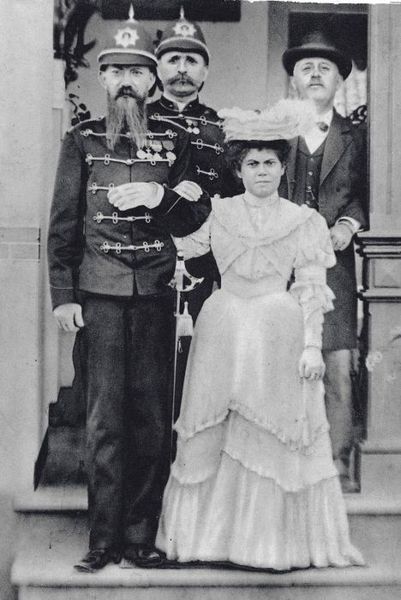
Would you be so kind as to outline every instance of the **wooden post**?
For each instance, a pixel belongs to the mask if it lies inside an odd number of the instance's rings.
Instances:
[[[366,344],[366,351],[363,357],[363,365],[367,395],[366,441],[361,447],[361,492],[380,494],[394,494],[401,489],[401,282],[401,78],[400,70],[401,58],[401,38],[400,33],[401,5],[370,5],[369,43],[370,55],[370,231],[358,236],[359,252],[363,258],[363,290],[360,295],[364,303],[364,337]]]

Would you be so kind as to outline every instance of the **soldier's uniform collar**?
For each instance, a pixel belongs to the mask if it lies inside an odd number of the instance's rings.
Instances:
[[[164,108],[178,112],[187,112],[197,108],[199,106],[200,102],[198,97],[185,106],[183,110],[180,110],[178,106],[175,102],[168,99],[164,96],[163,95],[160,99],[160,103]]]

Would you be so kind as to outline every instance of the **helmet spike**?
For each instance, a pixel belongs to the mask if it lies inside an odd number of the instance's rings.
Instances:
[[[129,9],[128,20],[130,22],[135,22],[134,15],[134,8],[132,2]]]
[[[189,21],[185,15],[183,6],[187,7],[185,0],[180,0],[179,7],[179,11],[180,15],[176,22],[168,26],[163,32],[160,38],[159,43],[156,49],[156,55],[159,59],[165,52],[172,50],[177,50],[195,52],[203,56],[206,65],[209,64],[210,55],[201,28],[197,23]]]

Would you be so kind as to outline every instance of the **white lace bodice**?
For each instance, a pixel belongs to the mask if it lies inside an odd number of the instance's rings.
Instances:
[[[212,249],[222,278],[222,287],[240,296],[254,296],[286,290],[293,271],[295,280],[289,291],[303,307],[305,319],[305,343],[320,346],[323,313],[332,308],[333,295],[326,285],[326,269],[335,265],[335,258],[326,222],[316,211],[305,206],[299,206],[278,196],[267,203],[256,202],[253,197],[247,193],[230,198],[214,199],[210,216],[201,228],[189,236],[177,240],[177,246],[182,250],[185,259],[203,255]]]

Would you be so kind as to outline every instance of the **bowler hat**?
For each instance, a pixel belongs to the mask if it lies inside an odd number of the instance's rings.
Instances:
[[[352,62],[350,58],[333,44],[328,38],[324,36],[322,32],[315,31],[306,35],[303,39],[300,46],[293,47],[286,50],[282,56],[282,60],[284,67],[289,75],[293,75],[294,66],[300,59],[314,57],[325,58],[336,64],[342,77],[346,80],[352,69]]]

